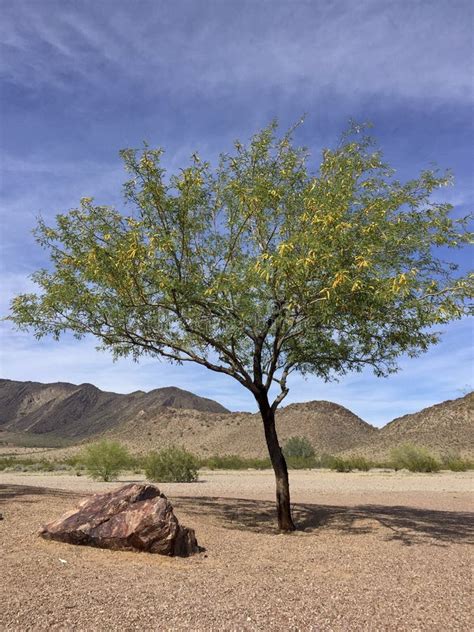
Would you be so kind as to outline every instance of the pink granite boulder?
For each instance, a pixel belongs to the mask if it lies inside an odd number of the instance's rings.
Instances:
[[[43,538],[57,540],[71,544],[86,545],[117,550],[134,550],[173,556],[188,556],[200,550],[193,530],[180,525],[173,512],[172,505],[156,486],[145,484],[129,484],[117,490],[102,494],[97,494],[81,502],[78,507],[46,525],[41,529],[40,534]]]

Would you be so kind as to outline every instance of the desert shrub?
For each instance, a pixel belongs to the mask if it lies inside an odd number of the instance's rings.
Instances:
[[[15,460],[11,457],[1,457],[0,460],[0,471],[1,471],[5,470],[13,466]]]
[[[7,468],[6,472],[7,471],[16,472],[28,472],[28,467],[31,467],[20,464],[15,464],[14,466]]]
[[[214,455],[201,461],[202,466],[212,470],[222,469],[227,470],[256,469],[267,469],[271,468],[271,463],[269,458],[262,459],[254,458],[245,458],[238,455]]]
[[[290,469],[311,469],[319,467],[319,460],[314,456],[310,457],[294,456],[287,456],[286,458],[287,464]]]
[[[64,461],[64,463],[72,467],[72,468],[83,467],[82,458],[82,453],[78,453],[67,457]]]
[[[332,455],[325,453],[324,453],[319,456],[317,460],[318,462],[317,467],[323,468],[327,468],[334,469],[332,468],[334,461],[335,457]]]
[[[40,459],[36,459],[27,457],[9,457],[4,459],[0,459],[0,470],[4,470],[20,472],[50,472],[66,468],[67,466],[58,462],[48,460],[44,458]]]
[[[463,459],[458,453],[454,452],[449,452],[443,456],[442,460],[442,464],[443,468],[456,472],[466,471],[472,468],[472,464],[467,460]]]
[[[103,440],[86,447],[80,456],[80,460],[85,467],[88,474],[95,480],[109,481],[115,479],[122,471],[129,466],[130,456],[126,447],[115,441]]]
[[[351,461],[342,457],[333,457],[331,463],[330,468],[338,472],[343,472],[347,473],[352,471],[353,467]]]
[[[368,471],[375,465],[363,456],[350,456],[346,458],[338,456],[331,456],[327,455],[327,464],[326,466],[335,471],[348,473],[354,470],[364,471]]]
[[[154,451],[149,453],[145,459],[144,466],[145,474],[148,480],[160,482],[192,482],[197,480],[200,463],[197,457],[184,449],[179,447],[171,446],[158,452]]]
[[[286,458],[303,458],[307,459],[311,458],[315,456],[315,452],[313,447],[307,438],[303,437],[294,436],[289,438],[284,447],[283,452]]]
[[[79,453],[74,455],[67,457],[64,462],[68,466],[72,469],[77,476],[81,476],[86,470],[86,467],[84,463],[81,459],[83,458],[82,453]]]
[[[46,461],[37,461],[32,463],[23,465],[24,470],[22,471],[29,472],[52,472],[55,468],[54,463]]]
[[[394,468],[393,464],[391,461],[387,460],[380,460],[372,462],[372,468],[384,470],[393,470]]]
[[[391,452],[391,462],[395,470],[406,469],[412,472],[437,472],[441,469],[441,464],[429,451],[424,448],[416,446],[412,444],[407,444],[394,448]]]
[[[362,456],[351,456],[348,460],[352,468],[361,471],[368,471],[374,466],[369,460]]]
[[[269,458],[260,459],[258,458],[247,458],[236,455],[214,455],[214,456],[202,459],[201,466],[213,470],[232,470],[255,469],[259,470],[270,469],[272,466]],[[287,465],[291,469],[312,469],[320,466],[320,461],[315,457],[306,457],[286,456]]]
[[[330,457],[328,461],[330,469],[340,472],[348,473],[354,470],[365,471],[369,471],[373,467],[373,463],[364,457],[362,456],[351,456],[346,458],[338,456],[334,457]]]

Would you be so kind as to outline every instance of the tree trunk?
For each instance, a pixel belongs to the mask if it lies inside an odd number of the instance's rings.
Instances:
[[[280,530],[289,532],[295,530],[295,526],[292,519],[291,512],[288,471],[285,459],[279,444],[275,424],[275,415],[269,404],[266,394],[256,399],[258,403],[263,422],[266,441],[276,480],[276,502],[277,508],[278,526]]]

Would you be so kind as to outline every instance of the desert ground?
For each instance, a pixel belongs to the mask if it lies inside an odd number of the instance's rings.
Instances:
[[[128,480],[140,480],[139,476],[124,477],[116,483],[101,483],[70,475],[1,473],[0,478],[1,545],[0,630],[210,630],[435,631],[472,630],[471,593],[472,544],[474,540],[472,505],[473,473],[410,474],[405,472],[336,473],[324,471],[295,471],[290,474],[294,511],[300,530],[290,535],[281,535],[275,530],[273,509],[274,485],[272,472],[202,472],[198,483],[188,484],[164,484],[159,487],[171,499],[180,522],[195,529],[198,541],[205,551],[187,559],[80,547],[44,540],[37,536],[38,527],[73,507],[84,495],[113,488]]]

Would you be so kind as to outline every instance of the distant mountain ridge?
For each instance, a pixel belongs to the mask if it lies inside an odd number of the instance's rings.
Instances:
[[[139,391],[129,394],[120,394],[102,391],[93,385],[88,383],[77,385],[62,382],[47,384],[0,379],[0,431],[25,432],[39,434],[51,433],[59,436],[78,439],[101,433],[126,421],[143,411],[154,412],[167,407],[193,409],[208,413],[228,413],[226,408],[214,401],[175,387],[166,387],[153,390],[147,393]]]
[[[0,432],[60,437],[76,443],[100,436],[115,437],[137,451],[144,451],[164,445],[177,444],[203,455],[232,453],[257,458],[267,454],[261,421],[258,414],[230,412],[218,403],[175,387],[160,388],[149,392],[136,391],[127,395],[105,392],[90,384],[75,385],[67,383],[46,384],[0,380]],[[359,453],[374,457],[387,455],[394,446],[409,442],[426,447],[438,454],[454,451],[470,457],[474,457],[474,426],[473,422],[474,392],[461,398],[447,401],[396,419],[380,429],[372,426],[343,406],[328,401],[314,401],[281,407],[277,412],[277,428],[282,445],[291,436],[306,436],[318,453],[344,454]]]
[[[159,415],[145,413],[111,429],[105,434],[127,444],[135,451],[147,451],[161,445],[179,444],[200,455],[225,454],[237,454],[247,457],[266,457],[267,453],[261,419],[259,413],[232,413],[211,415],[195,410],[175,410],[168,408],[161,411]],[[362,443],[368,443],[379,431],[344,407],[334,403],[325,401],[314,401],[300,404],[291,404],[278,410],[276,420],[279,439],[283,445],[289,437],[297,435],[307,437],[317,452],[336,453]]]

